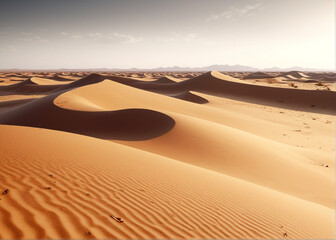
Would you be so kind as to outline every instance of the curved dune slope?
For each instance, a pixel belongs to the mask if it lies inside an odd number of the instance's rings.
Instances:
[[[47,78],[49,78],[49,79],[62,82],[71,82],[75,79],[71,79],[68,75],[67,77],[63,76],[61,76],[56,74],[52,76]],[[74,76],[77,77],[77,75]]]
[[[286,72],[281,74],[280,76],[292,78],[305,78],[309,77],[305,74],[301,72],[297,71],[289,71],[291,72]]]
[[[43,128],[66,131],[106,139],[141,140],[148,139],[162,135],[174,127],[175,122],[172,118],[157,111],[146,109],[126,107],[128,109],[119,108],[114,111],[105,111],[101,108],[94,108],[94,112],[90,109],[70,110],[59,107],[69,100],[62,97],[62,92],[60,93],[55,93],[28,103],[22,106],[0,115],[0,123],[5,124],[27,126]],[[54,100],[58,105],[54,105]],[[72,102],[76,103],[76,99]],[[88,106],[95,106],[88,104]],[[121,97],[119,100],[122,101]]]
[[[33,77],[29,79],[31,80],[31,82],[36,84],[37,85],[63,85],[73,82],[68,80],[66,81],[59,81],[45,78]]]
[[[148,91],[157,92],[156,89],[161,89],[170,84],[177,83],[170,77],[164,77],[160,79],[151,82],[138,80],[130,78],[119,77],[115,76],[104,76],[97,74],[91,74],[81,79],[76,81],[75,81],[67,85],[57,89],[56,91],[60,91],[72,89],[79,87],[97,83],[101,82],[107,79],[130,86],[136,87]],[[183,100],[192,102],[197,103],[207,103],[208,101],[201,97],[191,93],[187,91],[179,91],[172,94],[166,94],[169,96]]]
[[[242,78],[245,79],[258,79],[269,78],[273,77],[271,75],[263,72],[254,72],[252,73],[251,73],[247,75],[244,77]]]
[[[314,112],[332,114],[336,113],[336,92],[324,90],[307,90],[288,88],[282,88],[263,86],[250,84],[230,76],[222,74],[216,71],[212,71],[185,81],[169,84],[149,84],[148,82],[144,83],[134,80],[116,79],[115,81],[134,87],[146,90],[168,95],[185,93],[189,91],[194,91],[224,97],[260,104],[266,105],[266,104],[284,108]]]
[[[176,83],[177,79],[172,78],[174,77],[164,76],[166,77],[162,77],[156,80],[151,82],[151,83],[155,83],[166,84]]]
[[[171,95],[172,97],[183,100],[191,102],[200,104],[204,104],[209,102],[208,100],[202,97],[188,91],[180,94],[175,94]]]
[[[53,80],[35,77],[31,77],[21,82],[14,84],[4,86],[0,86],[0,91],[12,91],[17,93],[21,93],[25,94],[34,93],[34,94],[48,92],[59,88],[67,84],[67,82],[60,82]]]
[[[171,116],[176,126],[172,128],[173,124],[166,123],[162,120],[150,121],[145,131],[154,131],[149,128],[158,128],[162,130],[157,136],[167,133],[152,140],[137,142],[121,142],[124,144],[186,162],[243,179],[305,199],[334,208],[334,198],[330,190],[334,187],[332,178],[323,175],[326,174],[311,166],[309,159],[301,156],[294,150],[288,146],[281,144],[223,125],[183,115],[194,111],[203,115],[210,116],[212,111],[205,112],[201,106],[181,101],[161,95],[126,86],[121,84],[106,80],[102,82],[82,87],[63,93],[54,99],[54,104],[64,111],[89,114],[96,114],[128,108],[141,109],[146,106],[154,112],[160,112],[164,116]],[[84,125],[80,125],[81,129],[75,131],[71,129],[72,125],[61,126],[56,129],[89,135],[102,127],[102,132],[106,124],[102,123],[93,126],[88,133],[82,130],[87,129]],[[233,116],[226,116],[227,121],[239,122]],[[107,136],[102,137],[106,139],[122,139],[114,135]],[[41,127],[54,129],[46,119],[45,122],[49,124]],[[114,134],[115,130],[110,126],[109,130]],[[140,134],[134,128],[128,130]],[[131,121],[137,122],[139,120],[131,117]],[[142,140],[129,138],[123,140]],[[211,143],[210,147],[203,142]],[[93,118],[92,123],[98,123]],[[177,113],[177,109],[183,112]],[[220,113],[216,111],[218,118]],[[114,124],[120,125],[119,121]],[[16,117],[15,121],[20,118]],[[55,112],[53,116],[57,116]]]
[[[206,99],[188,91],[184,90],[175,89],[174,87],[177,83],[177,80],[172,77],[166,76],[157,80],[149,82],[147,81],[143,81],[131,79],[119,78],[115,78],[113,77],[107,78],[119,83],[120,83],[137,88],[153,92],[158,93],[175,98],[191,102],[201,104],[202,104],[210,102]],[[170,90],[173,89],[173,91]]]
[[[268,238],[333,239],[335,235],[334,225],[334,211],[325,207],[299,199],[221,174],[127,147],[98,139],[56,131],[14,126],[0,126],[0,143],[3,149],[0,153],[2,166],[1,189],[8,189],[7,194],[0,197],[0,215],[1,225],[0,238],[45,238],[62,239],[67,238],[160,239],[195,238],[199,239],[228,238]]]
[[[312,165],[310,159],[301,155],[300,152],[286,145],[271,141],[236,129],[195,118],[188,117],[180,114],[171,114],[177,124],[171,131],[161,137],[146,141],[134,142],[116,141],[119,143],[178,160],[252,182],[297,197],[324,205],[330,208],[335,208],[335,185],[333,175],[327,173],[325,169]]]
[[[98,74],[91,74],[87,76],[80,79],[76,81],[71,82],[71,83],[57,89],[57,91],[62,91],[71,89],[87,85],[92,84],[98,83],[102,81],[107,78],[104,76],[102,76]]]
[[[317,90],[307,90],[283,88],[271,87],[256,85],[239,83],[230,80],[231,77],[213,71],[177,84],[179,88],[196,91],[243,100],[256,103],[276,105],[285,108],[309,111],[315,112],[334,113],[336,112],[336,92],[323,90],[315,91]]]

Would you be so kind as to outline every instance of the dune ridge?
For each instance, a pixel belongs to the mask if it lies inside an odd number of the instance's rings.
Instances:
[[[148,82],[140,82],[136,80],[114,79],[110,79],[133,87],[164,94],[176,94],[184,92],[193,91],[239,100],[249,102],[266,105],[270,105],[285,108],[303,111],[307,111],[331,114],[335,114],[336,104],[336,93],[332,91],[322,90],[306,90],[300,89],[271,87],[251,84],[239,79],[215,71],[211,71],[184,81],[168,84],[148,84]]]
[[[102,82],[81,87],[57,95],[53,94],[0,116],[0,123],[15,125],[39,127],[76,133],[112,140],[129,140],[124,144],[186,162],[237,177],[303,198],[320,203],[332,208],[334,207],[334,198],[330,197],[328,189],[333,186],[333,179],[329,179],[307,166],[308,159],[302,157],[290,148],[273,142],[261,139],[254,135],[224,126],[183,116],[152,104],[156,102],[169,106],[169,100],[173,106],[180,105],[179,100],[174,100],[161,95],[140,90],[106,80]],[[203,141],[212,143],[212,149],[204,148]],[[149,142],[128,142],[132,140],[148,140],[152,138],[156,138]],[[41,118],[37,112],[44,112],[46,117]],[[143,106],[150,106],[151,111],[144,110]],[[248,149],[247,153],[241,152],[239,148]],[[284,157],[278,152],[287,152]],[[287,169],[283,172],[278,172],[277,169]],[[251,166],[262,166],[260,170]],[[136,117],[138,123],[132,123]],[[297,162],[289,161],[293,157]],[[259,157],[251,159],[251,155]],[[173,131],[176,123],[177,130]],[[30,113],[32,117],[26,117]],[[164,110],[159,113],[159,109]],[[203,159],[208,159],[205,163]],[[179,139],[183,139],[181,143]]]
[[[62,84],[66,85],[68,83],[61,83],[53,80],[34,77],[31,77],[21,82],[4,86],[0,86],[0,91],[9,91],[26,94],[32,93],[36,94],[37,93],[42,93],[49,92],[53,90],[58,89]]]
[[[163,134],[171,129],[175,124],[173,119],[166,115],[159,112],[147,109],[121,109],[114,111],[99,111],[95,112],[75,111],[64,109],[54,104],[54,99],[58,97],[61,93],[55,93],[28,103],[0,115],[0,123],[5,124],[27,126],[66,131],[106,139],[142,140],[152,138]]]

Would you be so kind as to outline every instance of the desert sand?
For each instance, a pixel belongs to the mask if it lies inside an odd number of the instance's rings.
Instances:
[[[335,239],[335,152],[336,74],[323,72],[213,72],[0,72],[0,210],[0,238],[11,239],[57,238],[138,239],[211,239],[216,238],[263,239]]]

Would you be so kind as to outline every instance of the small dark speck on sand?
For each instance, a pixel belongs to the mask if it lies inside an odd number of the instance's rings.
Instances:
[[[7,189],[3,191],[1,195],[5,195],[8,194],[9,190],[10,189]]]
[[[113,216],[114,215],[109,215],[110,217],[119,223],[123,223],[124,222],[121,218]]]

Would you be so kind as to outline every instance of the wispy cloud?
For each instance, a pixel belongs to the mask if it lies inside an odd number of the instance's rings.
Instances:
[[[205,37],[200,35],[199,33],[185,33],[183,34],[174,32],[170,32],[168,35],[164,36],[157,36],[150,38],[153,40],[165,43],[172,43],[177,42],[183,44],[188,44],[195,43],[199,44],[212,45],[217,43]]]
[[[26,36],[22,38],[18,38],[17,40],[21,41],[30,42],[34,41],[48,43],[46,42],[50,42],[46,39],[42,38],[38,35],[32,34],[34,33],[28,34],[27,33],[23,34],[22,33],[20,34]]]
[[[75,33],[61,32],[60,34],[65,37],[77,40],[81,39],[85,40],[89,39],[106,43],[120,41],[118,42],[127,43],[133,43],[138,42],[143,40],[143,36],[134,36],[126,34],[116,32],[112,33],[98,33],[100,32],[92,33],[81,34],[79,33]]]
[[[118,38],[122,40],[124,41],[122,42],[129,43],[133,43],[138,42],[144,39],[142,38],[144,37],[137,37],[130,35],[129,35],[118,33],[114,32],[116,33],[112,33],[110,36]]]
[[[14,40],[22,41],[27,42],[45,42],[43,43],[50,42],[46,39],[45,39],[39,35],[35,34],[37,33],[27,32],[12,32],[11,34]]]
[[[30,36],[35,35],[33,33],[29,32],[20,32],[20,34],[26,36]]]
[[[70,38],[78,40],[78,39],[82,39],[83,37],[80,33],[76,32],[71,33],[65,32],[61,32],[60,35]]]
[[[74,39],[81,39],[84,37],[80,34],[76,33],[74,34],[73,34],[70,36]]]
[[[0,49],[2,51],[9,51],[13,52],[17,51],[17,48],[15,46],[11,45],[6,45],[8,46],[5,46],[1,48]]]
[[[168,35],[164,36],[159,36],[153,37],[155,40],[163,42],[190,42],[198,40],[198,35],[197,33],[193,33],[181,34],[174,32],[170,32]]]
[[[236,6],[228,8],[227,10],[222,12],[218,14],[214,14],[207,18],[206,20],[207,22],[214,21],[220,19],[235,19],[239,17],[245,16],[249,16],[253,15],[253,12],[261,7],[261,5],[258,1],[258,3],[245,5],[246,6],[238,7]]]

